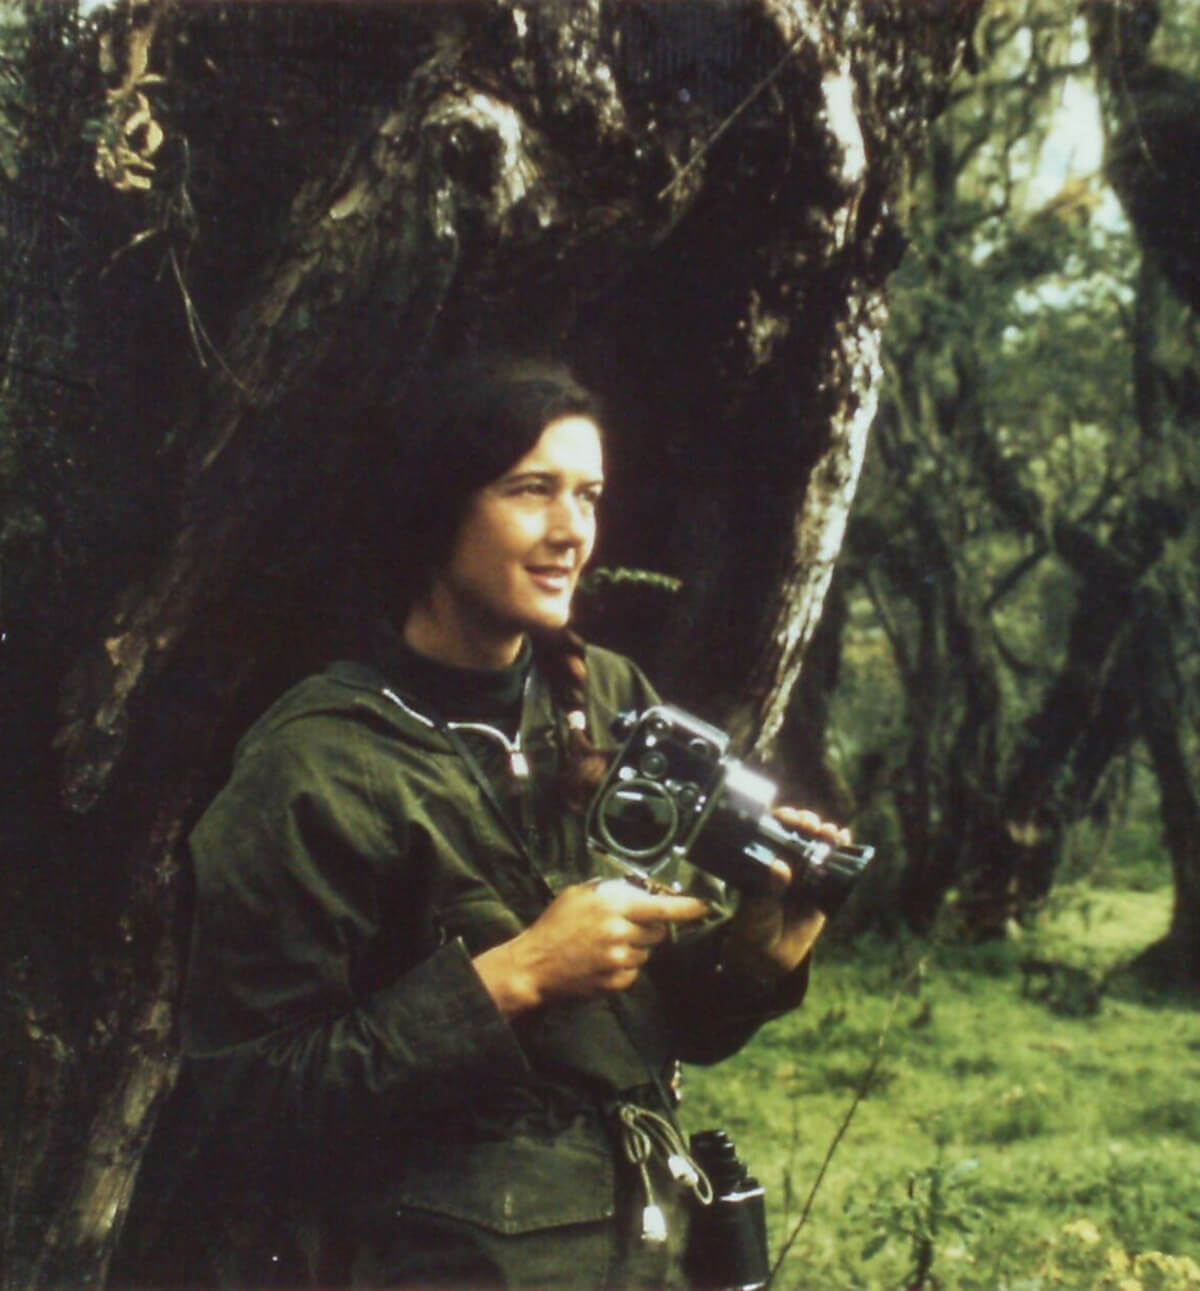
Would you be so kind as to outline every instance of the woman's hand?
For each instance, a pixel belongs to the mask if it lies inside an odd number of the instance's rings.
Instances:
[[[743,898],[728,926],[722,962],[727,969],[770,981],[783,978],[795,970],[811,951],[825,924],[825,915],[810,905],[789,900],[790,869],[780,861],[779,869],[780,887],[777,892]],[[843,845],[851,841],[850,831],[824,821],[812,811],[780,806],[772,813],[787,828]]]
[[[475,957],[474,965],[501,1012],[509,1017],[554,1000],[573,997],[589,998],[630,988],[650,955],[652,948],[667,937],[672,925],[697,921],[710,913],[708,904],[694,897],[650,893],[620,878],[566,887],[531,926],[514,938]]]

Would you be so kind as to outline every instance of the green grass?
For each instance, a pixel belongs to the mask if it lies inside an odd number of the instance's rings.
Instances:
[[[1099,978],[1165,930],[1170,907],[1170,889],[1153,892],[1076,888],[1058,893],[1040,928],[1019,940],[965,951],[911,943],[824,949],[805,1008],[765,1029],[742,1054],[717,1068],[686,1072],[683,1115],[689,1129],[718,1124],[729,1130],[770,1196],[773,1248],[793,1237],[775,1291],[930,1287],[1009,1291],[1168,1291],[1200,1286],[1200,1010],[1149,1003],[1111,989],[1094,1015],[1078,1016],[1022,994],[1021,959],[1033,955],[1070,963]],[[869,1072],[872,1076],[827,1167],[806,1225],[794,1232],[808,1193]]]

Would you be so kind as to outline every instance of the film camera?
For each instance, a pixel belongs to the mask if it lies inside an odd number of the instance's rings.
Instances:
[[[729,755],[727,734],[674,706],[656,705],[639,714],[622,714],[614,724],[614,733],[624,741],[588,809],[588,842],[636,878],[670,884],[680,860],[685,860],[745,893],[756,894],[779,886],[771,862],[782,859],[793,872],[791,891],[828,915],[836,913],[875,853],[872,847],[838,845],[784,828],[770,813],[777,786]]]

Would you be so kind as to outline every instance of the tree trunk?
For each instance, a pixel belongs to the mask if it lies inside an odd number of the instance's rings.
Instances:
[[[804,665],[792,695],[778,743],[778,760],[782,774],[796,798],[827,819],[853,824],[856,806],[846,775],[833,763],[828,745],[830,734],[830,705],[837,686],[842,656],[843,635],[848,613],[845,580],[836,570],[814,634],[805,655]]]
[[[839,392],[839,403],[828,423],[828,446],[809,472],[792,531],[785,570],[769,612],[766,643],[760,650],[747,686],[749,701],[739,723],[749,723],[752,734],[748,742],[760,754],[771,747],[780,731],[808,644],[814,634],[844,536],[877,403],[880,378],[879,347],[883,319],[882,302],[872,296],[861,300],[855,317],[837,332],[837,346],[829,356],[832,368],[828,385]]]
[[[1173,655],[1174,630],[1165,606],[1148,598],[1145,611],[1139,618],[1139,674],[1137,690],[1141,719],[1141,734],[1150,753],[1159,788],[1163,837],[1171,859],[1174,884],[1174,899],[1170,926],[1165,936],[1145,949],[1133,962],[1130,968],[1156,989],[1182,990],[1193,993],[1200,989],[1200,787],[1184,742],[1181,682]]]
[[[1200,153],[1200,80],[1172,66],[1164,32],[1158,39],[1162,62],[1151,47],[1159,27],[1159,9],[1102,1],[1088,11],[1088,28],[1105,137],[1105,173],[1129,219],[1142,252],[1133,325],[1133,377],[1136,413],[1142,437],[1157,450],[1148,475],[1144,525],[1178,538],[1194,510],[1194,468],[1191,464],[1200,369],[1196,356],[1195,313],[1200,306],[1200,250],[1194,222],[1181,214],[1195,203],[1195,162]],[[1180,584],[1168,563],[1159,588],[1143,590],[1137,622],[1137,664],[1135,695],[1141,735],[1149,751],[1159,786],[1164,843],[1171,858],[1175,887],[1171,925],[1165,937],[1147,948],[1133,963],[1132,969],[1154,988],[1194,991],[1200,980],[1200,796],[1184,736],[1187,690],[1175,656],[1186,638],[1171,595],[1188,604],[1195,595],[1194,573]]]
[[[20,920],[4,1017],[18,1115],[4,1139],[5,1288],[101,1285],[125,1214],[137,1163],[174,1070],[173,1019],[183,901],[182,841],[252,710],[319,655],[323,588],[349,559],[354,497],[380,427],[402,420],[407,396],[435,361],[464,343],[564,349],[613,407],[613,454],[632,463],[608,557],[668,555],[688,590],[659,640],[709,641],[658,670],[663,684],[740,705],[743,732],[761,749],[777,730],[841,540],[875,394],[881,286],[897,257],[891,200],[902,154],[919,139],[976,15],[974,0],[943,10],[758,0],[736,5],[607,3],[398,6],[177,6],[157,0],[100,15],[90,36],[54,43],[66,86],[95,88],[102,53],[107,93],[73,108],[101,120],[99,156],[24,156],[25,167],[84,194],[67,300],[73,325],[38,340],[56,380],[89,374],[72,403],[26,381],[10,391],[10,408],[54,427],[56,487],[79,541],[31,547],[19,672],[8,682],[32,744],[15,755],[59,779],[21,800],[17,779],[5,789],[5,835],[21,844],[4,886],[6,921]],[[696,544],[685,524],[692,507],[721,521]],[[728,534],[762,555],[747,578]],[[113,487],[86,472],[117,461],[126,473]],[[62,590],[53,604],[38,595],[38,578]],[[342,91],[359,77],[370,88],[356,101]],[[761,417],[747,452],[745,412]]]
[[[1126,515],[1109,543],[1104,544],[1079,526],[1059,526],[1057,548],[1080,581],[1062,666],[1036,712],[1026,721],[998,795],[990,808],[985,804],[963,874],[963,915],[974,936],[1002,934],[1006,922],[1037,909],[1051,889],[1067,829],[1085,817],[1111,760],[1123,754],[1137,737],[1137,687],[1142,664],[1138,624],[1144,593],[1139,585],[1161,555],[1167,532],[1140,526],[1136,516]]]

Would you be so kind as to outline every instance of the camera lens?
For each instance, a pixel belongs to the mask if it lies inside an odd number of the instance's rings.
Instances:
[[[613,787],[601,795],[596,814],[596,825],[602,841],[618,858],[643,860],[656,857],[674,841],[678,827],[678,811],[672,798],[662,784],[645,779],[636,779]]]
[[[668,764],[667,757],[660,750],[647,750],[640,760],[640,768],[644,775],[653,779],[658,779],[665,773]]]
[[[694,737],[688,743],[688,749],[696,757],[706,760],[712,760],[714,756],[714,751],[712,745],[706,740],[700,737]]]

